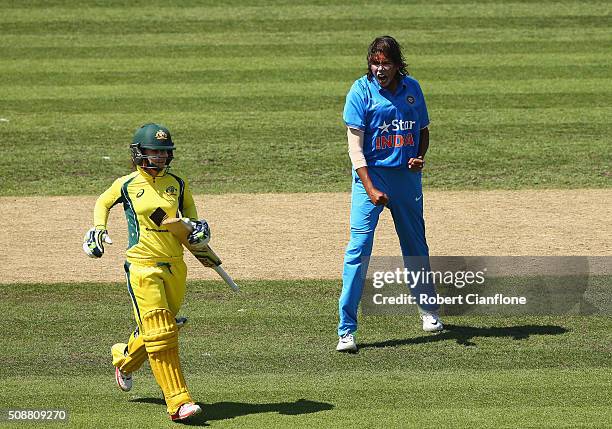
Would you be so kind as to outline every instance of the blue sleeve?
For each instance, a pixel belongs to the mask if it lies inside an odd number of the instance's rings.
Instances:
[[[419,102],[417,106],[417,110],[419,117],[420,123],[419,127],[422,129],[428,127],[430,121],[426,104],[424,96],[421,88],[419,84],[417,83]]]
[[[356,128],[361,130],[365,130],[366,109],[365,94],[358,82],[355,82],[349,91],[347,95],[344,110],[343,119],[346,125],[351,128]]]

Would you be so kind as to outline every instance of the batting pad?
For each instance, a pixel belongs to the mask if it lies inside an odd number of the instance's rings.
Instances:
[[[149,359],[150,365],[157,382],[163,391],[167,406],[168,413],[174,414],[182,404],[193,401],[188,392],[180,364],[178,352],[178,329],[173,315],[166,309],[155,309],[144,314],[142,318],[142,336]]]

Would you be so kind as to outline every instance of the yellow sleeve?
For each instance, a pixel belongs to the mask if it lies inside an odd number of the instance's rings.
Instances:
[[[94,210],[94,226],[99,229],[106,229],[106,226],[110,209],[118,203],[123,201],[121,190],[122,185],[125,181],[124,176],[114,181],[112,185],[97,199]]]
[[[190,188],[186,180],[185,181],[185,185],[183,201],[183,205],[182,216],[187,217],[192,220],[198,220],[197,210]]]

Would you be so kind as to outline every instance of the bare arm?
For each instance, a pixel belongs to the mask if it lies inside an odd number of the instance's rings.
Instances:
[[[349,148],[349,154],[353,167],[357,173],[372,203],[376,205],[384,205],[388,203],[388,196],[382,192],[375,188],[369,176],[367,165],[363,152],[363,145],[364,135],[363,131],[352,128],[347,128],[347,136]]]
[[[371,201],[375,205],[385,205],[388,203],[389,199],[387,195],[376,188],[373,184],[369,176],[368,170],[367,166],[356,169],[356,171]]]

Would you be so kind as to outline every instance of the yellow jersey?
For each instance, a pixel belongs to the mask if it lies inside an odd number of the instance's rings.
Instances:
[[[126,252],[127,261],[134,263],[143,262],[170,262],[183,256],[183,249],[181,244],[161,223],[165,217],[187,217],[193,220],[197,220],[197,213],[192,194],[185,180],[164,170],[157,176],[152,176],[139,166],[137,170],[130,174],[119,178],[97,199],[94,211],[94,225],[99,228],[106,228],[110,208],[122,202],[128,226],[128,248]]]

